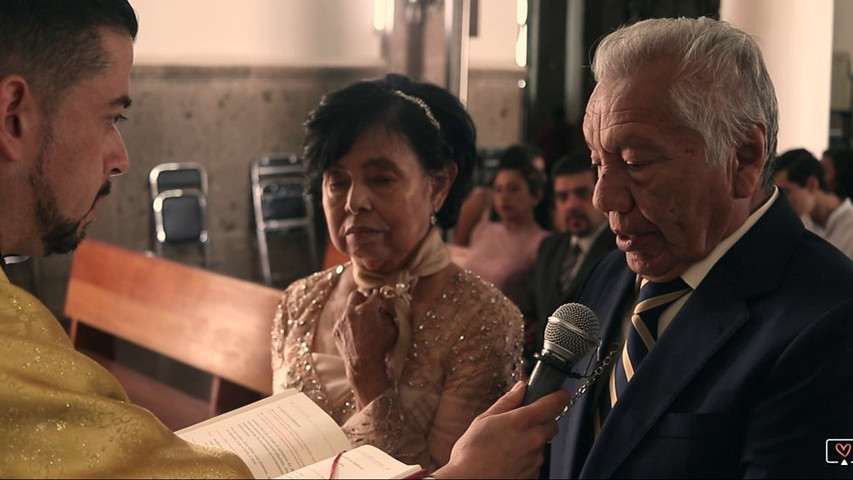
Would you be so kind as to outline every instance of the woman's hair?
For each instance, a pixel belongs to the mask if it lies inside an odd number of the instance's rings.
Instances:
[[[442,207],[435,215],[441,228],[450,228],[455,224],[461,204],[469,189],[471,177],[476,160],[476,131],[471,118],[457,98],[447,91],[434,85],[413,81],[402,75],[390,74],[381,78],[356,82],[326,95],[305,121],[306,134],[303,152],[309,191],[319,193],[323,173],[339,161],[365,132],[380,127],[399,135],[407,141],[427,175],[433,175],[453,162],[459,171]]]
[[[733,148],[746,142],[748,129],[759,123],[766,125],[765,142],[765,168],[762,174],[762,186],[769,191],[772,187],[771,163],[776,150],[778,126],[778,106],[774,88],[759,48],[750,36],[725,22],[703,17],[698,19],[682,18],[645,20],[610,34],[598,46],[592,66],[596,81],[629,81],[640,68],[659,60],[672,60],[675,68],[675,76],[669,92],[669,103],[676,118],[684,125],[698,132],[705,141],[708,161],[713,164],[722,165]]]
[[[508,170],[517,171],[526,182],[532,195],[538,195],[544,191],[545,179],[544,175],[533,164],[533,159],[540,155],[537,149],[523,145],[515,145],[506,149],[500,156],[497,171]]]

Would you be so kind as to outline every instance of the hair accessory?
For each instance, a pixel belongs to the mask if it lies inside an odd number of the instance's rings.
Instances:
[[[399,90],[392,90],[391,94],[392,93],[416,105],[421,108],[432,124],[440,133],[441,127],[438,121],[427,104],[420,98],[405,93]]]

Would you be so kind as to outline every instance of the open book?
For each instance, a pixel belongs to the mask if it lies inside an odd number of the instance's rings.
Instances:
[[[216,446],[233,452],[245,461],[255,478],[330,478],[333,463],[340,453],[334,477],[342,479],[371,478],[420,478],[428,473],[417,465],[406,465],[375,447],[366,445],[353,449],[343,432],[334,420],[304,394],[295,390],[288,390],[278,394],[178,431],[176,435],[193,443]]]

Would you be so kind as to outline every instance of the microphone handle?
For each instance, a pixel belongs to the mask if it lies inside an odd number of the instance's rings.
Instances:
[[[540,398],[556,391],[560,388],[566,379],[571,369],[571,365],[564,366],[550,358],[550,355],[545,354],[540,356],[529,379],[522,405],[528,405],[534,402]]]

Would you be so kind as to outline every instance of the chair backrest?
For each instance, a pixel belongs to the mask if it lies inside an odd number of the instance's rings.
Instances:
[[[499,159],[504,150],[501,148],[479,148],[477,152],[478,156],[474,174],[474,180],[475,186],[490,186],[496,174],[499,164]]]
[[[263,221],[301,219],[308,217],[307,204],[303,194],[303,183],[301,178],[282,176],[275,178],[266,178],[259,181],[260,196],[260,213]]]
[[[270,346],[270,330],[280,294],[278,290],[88,239],[81,243],[74,255],[64,311],[72,321],[72,339],[80,322],[260,393],[270,394],[272,385]]]
[[[152,205],[154,213],[156,239],[159,244],[206,243],[208,239],[206,204],[206,198],[199,190],[166,190],[155,196]]]
[[[32,257],[21,255],[8,255],[3,257],[3,261],[6,265],[10,265],[14,264],[23,263],[29,260]]]
[[[263,227],[268,227],[267,222],[278,220],[299,220],[306,219],[310,214],[310,199],[303,194],[303,169],[301,160],[298,156],[291,154],[276,155],[260,157],[252,161],[250,169],[253,202],[256,225]]]
[[[170,190],[189,189],[194,189],[199,191],[206,195],[208,187],[208,182],[206,169],[200,163],[194,162],[173,162],[171,163],[165,163],[154,166],[149,173],[149,183],[152,199],[162,192]]]
[[[253,161],[252,170],[253,180],[257,181],[263,177],[272,176],[291,175],[301,177],[303,174],[303,166],[301,158],[294,154],[280,154],[278,155],[270,155],[257,158]]]
[[[289,281],[321,268],[317,247],[314,220],[313,203],[311,197],[304,194],[304,179],[302,162],[298,156],[289,154],[260,157],[252,161],[250,168],[251,187],[260,265],[264,282],[268,285],[273,285],[275,276]],[[289,276],[285,274],[277,275],[272,266],[270,248],[267,238],[268,234],[285,235],[290,233],[298,233],[306,236],[309,268],[305,271],[291,271]],[[300,268],[293,270],[305,270]]]
[[[206,268],[210,263],[210,254],[208,242],[207,213],[207,196],[208,180],[205,167],[198,162],[176,162],[156,165],[149,171],[149,183],[153,213],[154,249],[157,254],[163,256],[164,245],[196,244],[200,246],[203,254],[203,264]]]

